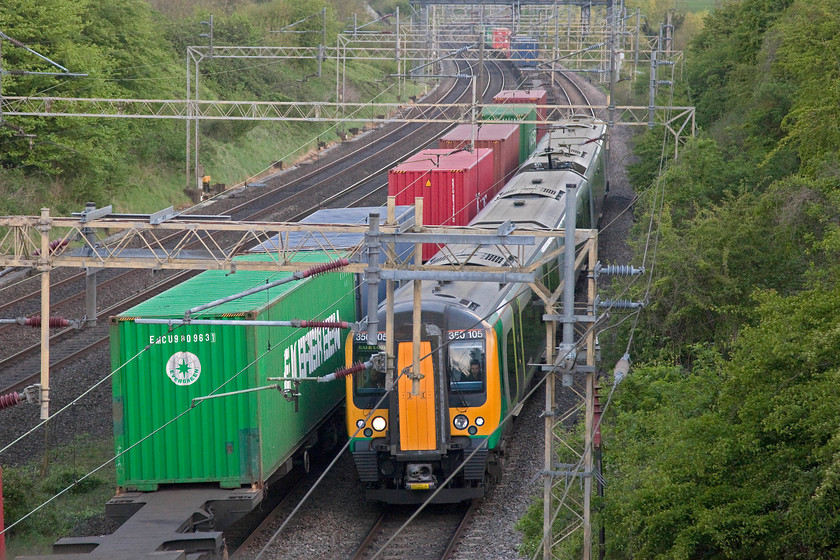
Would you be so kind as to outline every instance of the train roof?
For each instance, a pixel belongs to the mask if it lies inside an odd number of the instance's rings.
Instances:
[[[509,220],[514,222],[522,229],[558,229],[565,223],[567,184],[584,185],[594,172],[592,168],[600,153],[605,127],[590,117],[577,116],[557,123],[540,143],[538,150],[502,190],[476,217],[469,225],[479,227],[494,228]],[[463,325],[493,314],[502,301],[516,297],[512,291],[513,285],[472,282],[428,282],[422,282],[423,311],[447,312],[456,324]],[[538,241],[536,246],[502,248],[495,246],[476,247],[472,245],[456,244],[448,245],[428,261],[429,265],[451,265],[466,264],[493,267],[510,266],[515,260],[521,265],[528,265],[546,250],[548,241]],[[409,286],[399,289],[395,302],[395,311],[409,312],[413,304],[413,292]],[[575,191],[578,207],[582,203],[581,197],[588,196],[586,190],[579,189]]]
[[[540,142],[532,155],[520,167],[521,172],[557,169],[569,169],[582,177],[587,176],[587,172],[602,148],[605,126],[594,122],[591,118],[578,117],[570,120],[561,121],[549,127],[548,132]]]

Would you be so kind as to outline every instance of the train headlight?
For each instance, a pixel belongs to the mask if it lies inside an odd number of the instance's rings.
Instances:
[[[366,428],[363,433],[365,437],[372,437],[373,433],[371,429],[370,428]]]
[[[361,429],[364,428],[365,424],[365,420],[363,419],[358,419],[356,423],[357,428]]]
[[[378,416],[373,418],[371,424],[374,430],[378,432],[385,430],[386,426],[386,421],[382,416]]]
[[[476,435],[477,431],[477,427],[475,426],[470,426],[468,430],[469,435]]]
[[[460,415],[455,416],[453,420],[453,424],[456,429],[461,430],[466,429],[469,424],[469,421],[466,415],[460,414]]]
[[[479,416],[479,417],[476,418],[474,423],[475,423],[476,426],[483,426],[485,422],[484,418]]]

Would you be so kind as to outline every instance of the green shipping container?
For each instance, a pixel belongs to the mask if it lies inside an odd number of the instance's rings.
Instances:
[[[519,163],[522,164],[529,158],[536,148],[537,138],[537,125],[532,123],[538,119],[535,105],[525,104],[515,104],[505,105],[501,104],[484,107],[480,116],[484,120],[515,121],[533,121],[530,123],[520,123],[520,154]]]
[[[207,271],[111,319],[111,354],[113,370],[114,433],[116,453],[128,451],[116,461],[117,483],[122,489],[148,491],[169,483],[218,483],[224,489],[263,483],[284,465],[339,403],[344,395],[344,383],[300,382],[298,403],[289,401],[277,388],[205,400],[191,408],[193,398],[271,385],[267,377],[322,376],[341,367],[347,331],[260,326],[175,326],[135,323],[136,318],[183,318],[185,310],[283,278],[290,273]],[[193,319],[287,320],[299,319],[356,321],[354,275],[345,273],[331,273],[278,286],[198,313]],[[269,255],[248,255],[247,260],[269,260]],[[282,387],[294,390],[294,383],[283,381]],[[317,253],[322,262],[336,259]]]

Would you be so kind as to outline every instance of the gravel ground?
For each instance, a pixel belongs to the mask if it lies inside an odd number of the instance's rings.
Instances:
[[[6,451],[0,457],[3,467],[11,466],[42,459],[44,452],[73,442],[76,435],[88,434],[94,438],[106,438],[113,441],[113,418],[111,408],[111,383],[106,381],[93,390],[76,405],[61,414],[60,419],[36,430]],[[101,380],[103,371],[110,371],[110,360],[107,352],[92,352],[80,361],[51,374],[51,412],[54,414],[85,390]],[[0,449],[39,423],[39,406],[22,404],[2,412],[2,428],[0,432]]]
[[[345,452],[339,458],[334,468],[329,472],[263,556],[266,560],[285,559],[348,559],[381,513],[381,505],[363,500],[363,487],[357,482],[355,468],[350,452]],[[315,468],[304,483],[293,492],[281,518],[269,526],[251,547],[237,552],[234,559],[250,559],[256,556],[307,492],[313,487],[323,469]]]

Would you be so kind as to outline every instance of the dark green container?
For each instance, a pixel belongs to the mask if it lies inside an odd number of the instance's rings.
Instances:
[[[129,450],[116,461],[117,483],[122,489],[148,491],[169,483],[216,483],[225,488],[262,484],[287,463],[340,401],[344,393],[344,383],[300,382],[297,403],[287,400],[279,390],[272,389],[206,400],[191,408],[193,398],[271,385],[267,377],[321,376],[341,367],[346,331],[319,329],[308,330],[269,326],[177,326],[135,323],[136,318],[182,318],[187,309],[279,279],[290,273],[207,271],[111,319],[115,448],[118,453]],[[193,318],[269,320],[311,319],[356,321],[353,274],[333,273],[289,283],[202,312]],[[317,257],[306,256],[306,260],[335,260],[319,253]],[[247,260],[269,260],[269,255],[251,255]],[[285,388],[295,389],[292,382],[280,382]]]
[[[534,122],[538,119],[535,105],[525,104],[501,104],[484,107],[480,116],[484,120],[515,121],[531,121],[531,123],[520,123],[520,154],[519,163],[521,164],[530,157],[536,148],[537,138],[537,128]]]

